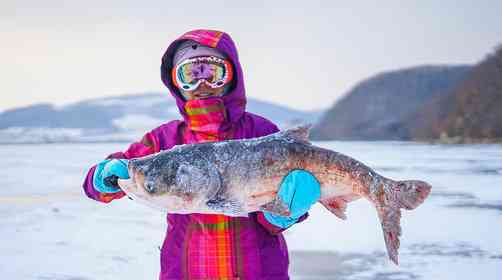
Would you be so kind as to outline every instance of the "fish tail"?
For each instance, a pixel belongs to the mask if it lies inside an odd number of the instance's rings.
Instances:
[[[400,244],[399,238],[401,234],[400,217],[401,219],[401,208],[409,210],[415,209],[418,206],[426,199],[431,189],[430,185],[422,181],[414,181],[391,181],[388,185],[383,188],[383,195],[376,206],[379,218],[381,223],[386,246],[389,257],[397,266],[398,262],[398,251]]]
[[[388,187],[385,191],[386,204],[392,204],[396,203],[400,208],[404,208],[408,210],[412,210],[422,204],[429,194],[431,190],[431,186],[425,182],[416,180],[410,180],[406,181],[399,181],[395,182]]]

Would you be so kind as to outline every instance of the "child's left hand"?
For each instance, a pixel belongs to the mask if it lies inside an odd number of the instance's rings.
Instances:
[[[96,166],[96,170],[94,174],[93,181],[93,185],[96,190],[103,193],[115,193],[120,191],[120,187],[119,189],[118,186],[111,185],[107,182],[110,182],[106,179],[113,176],[123,179],[129,179],[128,169],[127,167],[128,163],[128,159],[106,159],[101,162]]]

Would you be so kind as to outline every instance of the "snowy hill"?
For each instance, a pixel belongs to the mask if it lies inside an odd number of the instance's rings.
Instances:
[[[36,143],[59,142],[88,142],[129,141],[136,140],[146,132],[167,121],[181,118],[173,98],[161,93],[143,93],[87,100],[63,106],[56,106],[49,104],[38,104],[26,107],[7,110],[0,113],[0,143]],[[252,99],[248,99],[247,110],[265,117],[273,121],[283,128],[302,122],[315,122],[321,112],[306,112],[292,109],[279,105]]]

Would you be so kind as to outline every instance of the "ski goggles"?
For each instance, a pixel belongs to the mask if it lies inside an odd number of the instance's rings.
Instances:
[[[194,90],[203,82],[212,88],[219,88],[228,84],[233,79],[233,73],[230,61],[212,56],[205,56],[201,57],[198,57],[187,59],[172,69],[172,79],[175,86],[183,90],[188,91]]]

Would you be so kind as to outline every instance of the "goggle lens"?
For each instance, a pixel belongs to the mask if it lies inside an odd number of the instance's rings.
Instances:
[[[225,60],[215,57],[199,57],[186,60],[173,69],[173,79],[178,87],[187,90],[192,90],[198,87],[201,81],[204,80],[210,87],[215,88],[221,87],[227,84],[232,78],[232,70],[229,62]]]

